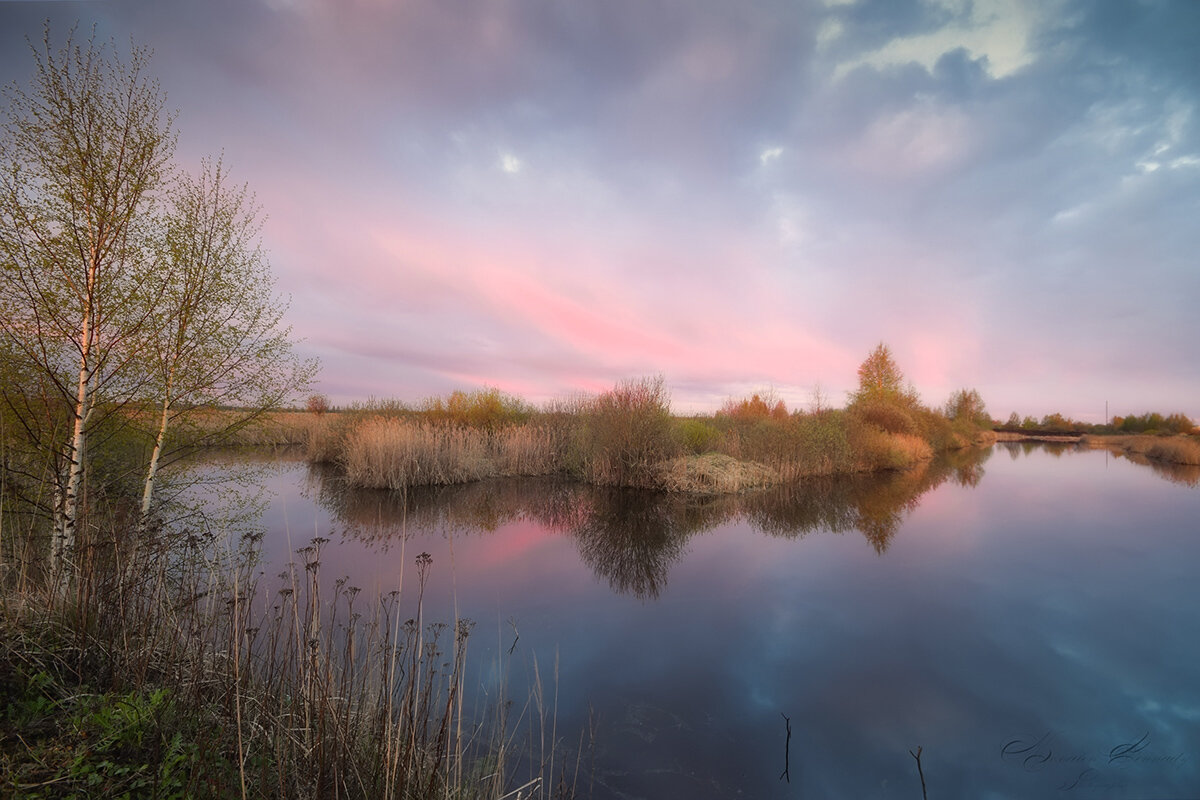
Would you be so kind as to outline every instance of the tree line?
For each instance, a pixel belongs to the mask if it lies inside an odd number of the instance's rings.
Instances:
[[[1196,431],[1196,425],[1190,417],[1181,413],[1164,414],[1157,412],[1147,412],[1141,415],[1113,416],[1109,422],[1097,424],[1076,420],[1058,412],[1049,413],[1039,419],[1032,416],[1020,417],[1017,412],[1012,412],[1005,423],[996,427],[1001,430],[1037,432],[1041,431],[1102,434],[1187,434]]]

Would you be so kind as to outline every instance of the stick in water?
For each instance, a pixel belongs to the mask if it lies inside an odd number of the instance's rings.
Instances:
[[[923,794],[923,798],[927,800],[927,794],[926,785],[923,773],[921,762],[922,747],[918,746],[915,753],[910,750],[909,753],[916,761],[921,782]]]
[[[785,780],[790,784],[790,768],[789,764],[790,754],[790,742],[791,734],[790,719],[781,712],[781,716],[784,718],[786,730],[785,749],[785,767],[779,779]]]

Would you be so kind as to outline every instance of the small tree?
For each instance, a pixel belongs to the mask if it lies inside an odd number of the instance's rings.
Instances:
[[[763,395],[755,393],[748,399],[735,400],[731,398],[725,401],[716,414],[740,420],[758,420],[770,418],[779,421],[788,419],[788,412],[784,400],[776,398],[775,393],[771,391]]]
[[[324,394],[316,393],[309,396],[306,401],[306,410],[309,412],[319,416],[328,412],[329,408],[328,398]]]
[[[829,400],[821,385],[818,383],[813,385],[811,405],[812,413],[819,415],[830,409]]]
[[[29,92],[14,86],[5,92],[8,105],[2,140],[3,163],[0,178],[0,254],[5,268],[0,293],[0,333],[45,390],[44,403],[31,404],[6,385],[10,408],[19,408],[27,420],[60,407],[69,429],[62,439],[55,435],[34,445],[53,457],[55,482],[50,567],[58,575],[73,556],[90,434],[134,396],[142,376],[131,368],[136,354],[135,342],[148,325],[148,311],[161,288],[162,272],[155,268],[149,246],[153,201],[166,176],[175,141],[162,92],[144,73],[147,52],[135,48],[126,63],[108,55],[102,46],[76,44],[72,33],[61,52],[52,51],[48,30],[41,50],[34,48],[36,71]]]
[[[1045,430],[1057,431],[1070,430],[1073,426],[1072,422],[1059,412],[1053,412],[1043,416],[1039,426]]]
[[[908,405],[916,405],[918,401],[915,391],[906,385],[904,376],[897,365],[887,345],[881,342],[858,367],[859,389],[851,394],[851,404],[878,401]]]
[[[157,321],[141,346],[153,377],[159,413],[155,441],[144,481],[140,520],[144,528],[150,511],[159,467],[167,442],[168,430],[194,422],[174,451],[198,444],[218,442],[272,410],[282,407],[291,394],[305,390],[316,370],[315,362],[301,361],[293,355],[289,329],[281,323],[287,304],[274,295],[274,281],[258,240],[258,210],[245,187],[229,188],[222,162],[204,162],[199,179],[181,175],[172,191],[172,208],[166,220],[162,259],[170,281],[151,311]],[[208,413],[218,407],[230,409],[220,415]]]
[[[946,404],[945,413],[948,418],[955,421],[962,420],[977,426],[986,428],[991,426],[991,420],[983,400],[976,389],[961,389],[953,392]]]

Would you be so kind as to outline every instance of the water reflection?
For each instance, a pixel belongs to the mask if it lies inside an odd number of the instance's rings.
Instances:
[[[656,598],[666,585],[669,570],[682,556],[689,538],[730,519],[737,513],[735,498],[696,498],[652,492],[609,490],[588,493],[588,504],[578,523],[568,531],[575,539],[582,560],[616,592],[630,593],[641,599]]]
[[[308,471],[306,492],[345,526],[345,536],[385,548],[416,531],[478,535],[524,520],[574,539],[582,560],[615,591],[650,600],[659,596],[667,584],[670,568],[681,559],[692,536],[741,519],[770,536],[794,539],[816,532],[861,532],[877,553],[885,553],[907,515],[918,506],[921,496],[950,479],[962,487],[978,486],[991,450],[969,449],[946,455],[909,470],[848,477],[820,478],[748,494],[708,497],[603,487],[551,479],[507,479],[443,487],[426,487],[397,492],[348,488],[334,470],[316,465]]]
[[[419,553],[432,553],[428,619],[476,619],[470,662],[479,669],[478,693],[492,692],[501,673],[515,699],[553,671],[557,729],[563,740],[596,742],[583,758],[582,795],[596,798],[919,797],[922,789],[909,751],[922,746],[931,797],[1105,798],[1186,797],[1200,782],[1200,695],[1195,678],[1200,607],[1194,575],[1200,544],[1194,533],[1200,498],[1185,474],[1067,445],[1017,444],[959,453],[907,472],[812,482],[756,494],[706,499],[612,490],[550,480],[501,481],[407,493],[347,492],[334,474],[297,465],[281,471],[269,543],[283,540],[284,506],[298,546],[298,530],[333,532],[321,555],[326,577],[346,576],[368,596],[393,589]],[[782,713],[792,719],[790,783],[780,782],[785,743]],[[1125,746],[1139,748],[1140,761],[1111,759]],[[1023,747],[1036,759],[1013,757]]]
[[[1150,469],[1153,474],[1167,481],[1193,488],[1200,487],[1200,465],[1181,464],[1151,459],[1142,454],[1113,447],[1104,447],[1102,443],[1096,447],[1072,443],[1022,442],[999,442],[994,445],[994,449],[1006,452],[1012,460],[1027,457],[1034,453],[1047,453],[1057,458],[1069,453],[1084,453],[1099,449],[1105,449],[1107,458],[1122,459]]]
[[[1200,466],[1175,463],[1149,459],[1139,453],[1125,452],[1113,452],[1112,455],[1118,458],[1124,458],[1136,464],[1147,466],[1159,477],[1171,482],[1195,488],[1200,486]]]
[[[964,487],[976,487],[984,475],[984,463],[991,457],[992,450],[969,449],[950,453],[906,471],[873,474],[852,478],[828,478],[789,485],[747,497],[744,503],[747,515],[755,527],[770,535],[796,539],[812,532],[826,530],[837,533],[860,531],[880,555],[886,551],[907,515],[919,505],[920,497],[949,479]]]

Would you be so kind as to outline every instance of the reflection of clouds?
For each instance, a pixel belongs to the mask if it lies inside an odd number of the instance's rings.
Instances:
[[[487,620],[517,619],[521,637],[515,657],[536,653],[545,675],[558,654],[559,732],[597,727],[595,797],[778,797],[783,744],[782,711],[793,719],[791,790],[799,797],[870,797],[884,784],[905,796],[918,783],[908,750],[923,745],[925,772],[946,797],[1056,798],[1072,764],[1056,761],[1029,772],[1001,757],[1005,742],[1051,734],[1055,753],[1087,755],[1104,777],[1124,780],[1131,796],[1186,796],[1200,781],[1196,670],[1200,609],[1194,586],[1200,494],[1170,486],[1131,466],[1100,484],[1094,474],[1100,452],[1055,458],[1042,447],[1016,448],[1020,464],[996,457],[983,480],[974,480],[988,452],[967,451],[919,470],[816,485],[822,490],[770,498],[767,493],[697,501],[553,482],[497,482],[409,496],[407,531],[414,538],[402,565],[410,576],[417,551],[435,554],[429,594],[440,594],[451,570],[456,570],[459,608],[480,622],[471,647],[507,649],[513,637],[504,622],[488,638]],[[387,531],[371,529],[372,500],[337,499],[366,531],[322,550],[331,576],[340,550],[354,552],[363,570],[380,568]],[[852,532],[858,518],[895,512],[904,519],[884,559],[855,537],[805,536],[827,528]],[[1181,762],[1135,762],[1109,772],[1108,751],[1148,733],[1147,756],[1187,755]],[[932,515],[905,505],[930,495],[955,497]],[[456,529],[454,566],[444,537],[426,524]],[[626,541],[633,532],[662,526],[641,545]],[[972,548],[946,548],[946,541],[965,536]]]

